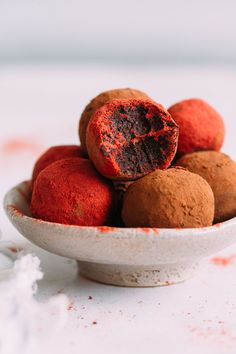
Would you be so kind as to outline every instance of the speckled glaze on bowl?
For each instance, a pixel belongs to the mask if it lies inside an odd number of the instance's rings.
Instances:
[[[47,222],[33,218],[29,210],[30,188],[30,182],[22,182],[7,193],[4,200],[4,207],[11,222],[23,236],[40,247],[52,253],[73,259],[78,261],[80,273],[86,277],[100,282],[114,285],[140,287],[167,285],[183,281],[191,277],[197,269],[198,263],[201,259],[214,253],[236,242],[236,218],[211,227],[190,229],[127,228],[95,227],[76,226]]]

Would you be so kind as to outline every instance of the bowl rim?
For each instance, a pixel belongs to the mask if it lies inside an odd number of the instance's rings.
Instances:
[[[3,206],[6,213],[10,219],[14,218],[19,219],[19,218],[24,220],[27,222],[35,223],[37,225],[60,228],[68,228],[76,230],[86,230],[97,231],[103,233],[111,233],[115,232],[124,233],[128,231],[135,232],[141,231],[147,235],[151,232],[156,234],[161,233],[165,233],[177,236],[179,237],[180,232],[183,236],[186,234],[196,235],[203,234],[211,232],[215,232],[220,229],[221,230],[232,226],[236,224],[236,217],[230,219],[226,221],[209,226],[197,228],[179,228],[137,227],[133,228],[127,227],[105,226],[107,225],[99,226],[86,226],[69,224],[65,224],[54,222],[47,221],[30,216],[27,215],[17,208],[13,201],[13,194],[18,193],[20,199],[23,199],[23,191],[19,192],[21,187],[28,188],[30,184],[30,180],[26,180],[19,183],[15,185],[7,191],[4,197],[3,202]]]

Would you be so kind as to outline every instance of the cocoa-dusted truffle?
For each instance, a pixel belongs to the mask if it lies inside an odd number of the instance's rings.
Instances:
[[[31,203],[31,211],[33,216],[47,221],[65,224],[95,226],[110,225],[111,223],[114,211],[114,193],[113,186],[103,177],[98,174],[88,159],[78,158],[67,158],[53,163],[41,171],[36,180],[34,185]]]
[[[177,165],[185,167],[190,171],[198,174],[204,178],[210,185],[213,191],[215,199],[215,215],[214,222],[217,223],[222,222],[236,216],[236,163],[228,156],[222,153],[213,151],[203,151],[186,155],[176,161]]]
[[[91,100],[91,102],[87,105],[82,113],[79,124],[79,134],[81,145],[81,146],[86,153],[87,153],[86,141],[86,134],[87,126],[89,122],[91,117],[98,108],[99,108],[108,102],[114,99],[123,99],[142,98],[147,99],[149,98],[147,94],[141,91],[135,89],[127,88],[124,88],[120,89],[115,89],[103,92]]]
[[[199,176],[181,168],[172,168],[164,171],[157,170],[142,178],[134,182],[127,190],[125,194],[122,215],[123,221],[127,227],[147,227],[170,228],[188,228],[203,227],[212,225],[214,214],[214,197],[210,186],[203,178]]]
[[[158,168],[163,169],[167,168],[170,164],[175,155],[177,146],[178,136],[178,127],[166,109],[161,105],[152,101],[139,99],[113,100],[104,105],[95,112],[87,128],[87,147],[90,158],[100,173],[107,177],[112,179],[131,180],[136,179]]]
[[[223,143],[225,131],[223,119],[217,111],[207,103],[200,99],[188,99],[177,103],[170,107],[168,110],[172,117],[179,126],[179,140],[177,154],[179,156],[196,151],[207,150],[214,150],[219,151]]]
[[[58,160],[71,157],[85,157],[84,153],[80,146],[76,145],[61,145],[59,146],[55,146],[51,147],[44,152],[38,159],[35,164],[34,167],[32,175],[32,185],[33,185],[39,173],[45,168],[52,163]]]

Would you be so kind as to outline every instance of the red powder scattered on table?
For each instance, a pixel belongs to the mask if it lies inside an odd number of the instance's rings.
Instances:
[[[21,249],[23,248],[19,247],[12,246],[7,248],[13,253],[17,253],[23,250]]]
[[[71,310],[75,311],[76,309],[73,301],[71,301],[68,306],[67,309],[69,311],[73,311]]]
[[[212,258],[211,261],[213,264],[221,266],[227,266],[233,264],[236,259],[236,255],[232,255],[227,257],[220,256]]]
[[[34,142],[30,140],[17,138],[13,138],[6,141],[5,142],[2,146],[3,151],[7,153],[15,153],[21,151],[29,151],[29,150],[34,152],[39,151],[40,146]]]
[[[211,323],[210,324],[206,324],[200,327],[201,326],[189,326],[189,331],[196,336],[200,337],[205,340],[214,340],[215,343],[225,343],[235,342],[236,340],[235,332],[230,328],[229,327],[224,321],[220,321],[214,322],[210,320],[206,321]]]

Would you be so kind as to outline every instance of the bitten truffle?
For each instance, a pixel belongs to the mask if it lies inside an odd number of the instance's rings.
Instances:
[[[224,140],[225,131],[223,119],[218,112],[206,102],[200,99],[187,99],[175,104],[169,108],[169,112],[179,127],[179,140],[177,154],[179,156],[196,151],[207,150],[214,150],[218,151],[220,150]]]
[[[142,178],[134,182],[127,190],[125,194],[122,212],[122,217],[124,222],[127,227],[147,227],[170,228],[190,228],[203,227],[212,225],[214,214],[214,197],[210,186],[203,178],[199,176],[181,168],[171,168],[164,171],[157,170]]]
[[[108,102],[114,99],[124,99],[141,98],[148,99],[149,97],[144,92],[134,89],[128,88],[125,88],[121,89],[115,89],[103,92],[91,100],[91,102],[87,105],[82,113],[79,123],[79,136],[80,138],[81,146],[86,153],[87,153],[86,141],[86,133],[87,127],[91,117],[97,109],[98,109]]]
[[[236,216],[236,163],[228,156],[222,153],[213,151],[205,151],[188,154],[176,161],[176,165],[182,166],[186,168],[190,171],[198,174],[204,178],[210,185],[213,191],[215,199],[215,213],[214,222],[217,223],[225,221]]]
[[[166,109],[161,105],[152,101],[139,99],[113,100],[104,105],[94,113],[87,128],[87,135],[86,139],[89,156],[95,166],[102,175],[115,180],[134,180],[158,168],[163,169],[167,168],[170,164],[175,155],[178,141],[178,127]]]
[[[32,177],[32,185],[33,185],[39,173],[45,168],[52,163],[58,160],[71,157],[85,157],[84,153],[80,146],[74,145],[63,145],[59,146],[55,146],[51,147],[42,154],[36,162],[33,170]]]
[[[113,186],[103,177],[98,174],[88,159],[78,158],[67,158],[53,163],[40,172],[35,182],[31,202],[31,211],[33,216],[47,221],[65,224],[94,226],[111,225],[114,210],[114,193]]]

